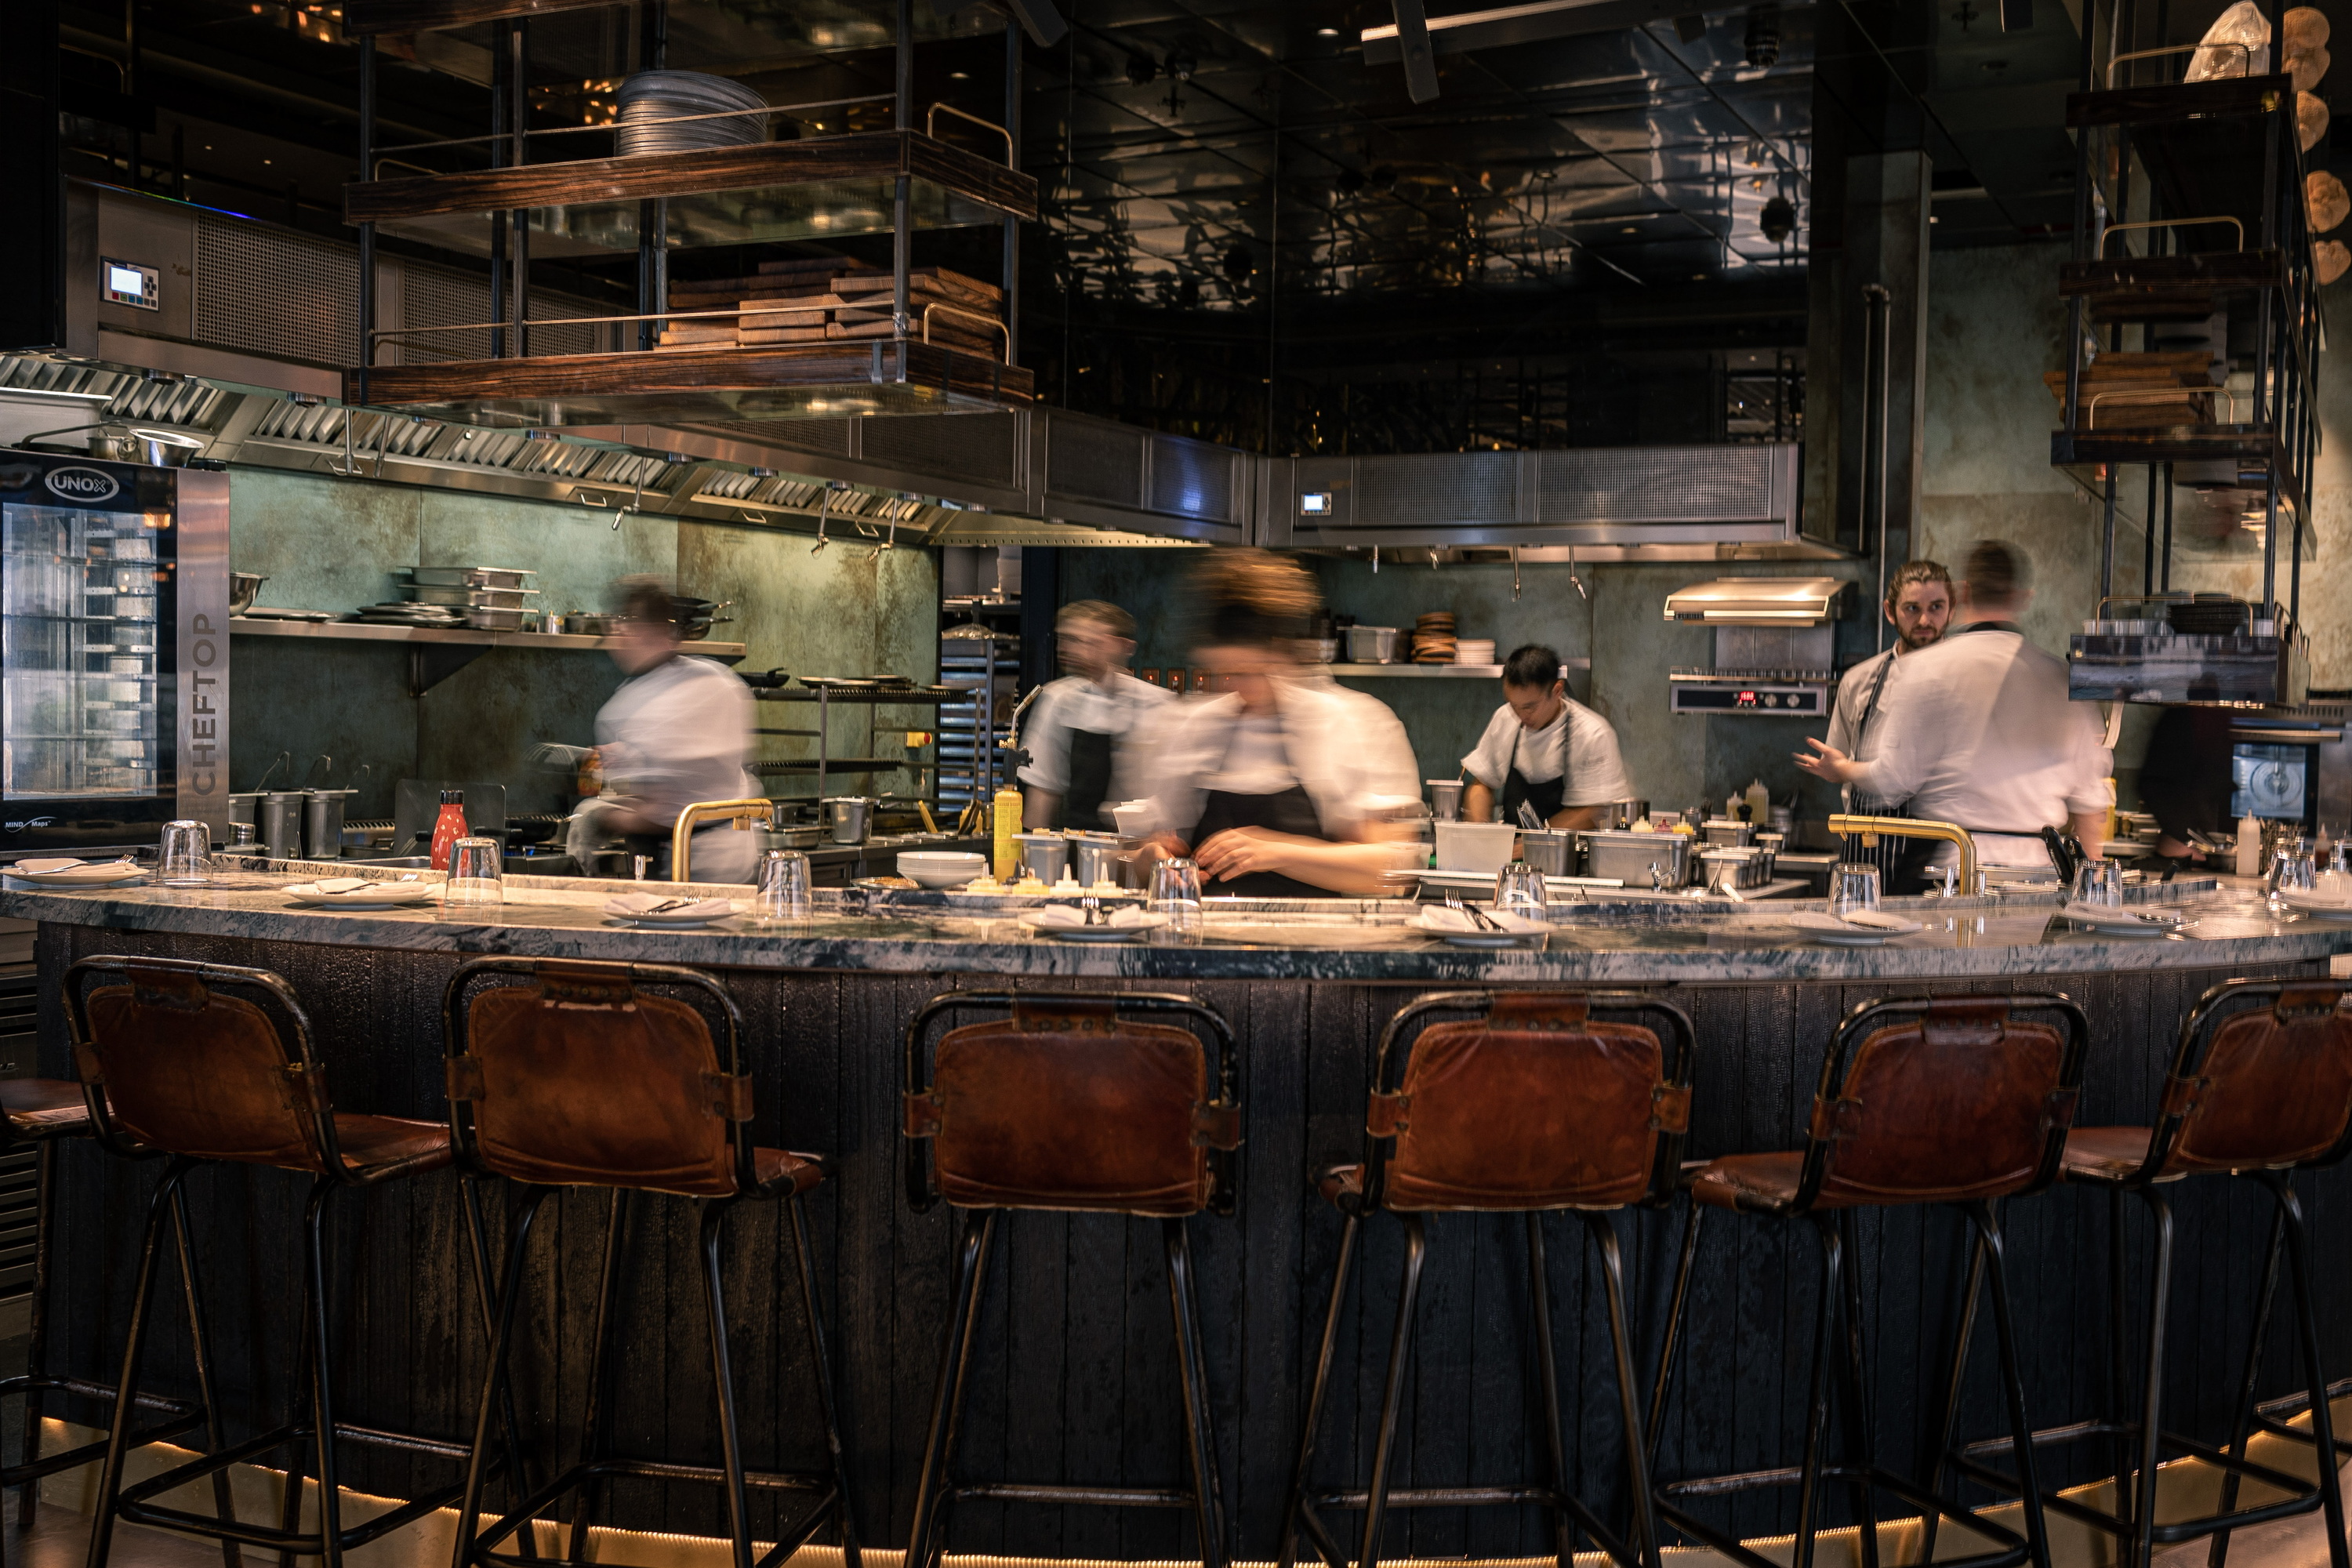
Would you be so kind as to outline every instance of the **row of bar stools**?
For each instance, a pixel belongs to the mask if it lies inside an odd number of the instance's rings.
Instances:
[[[824,1158],[757,1146],[749,1134],[754,1094],[742,1058],[741,1016],[723,986],[696,971],[662,965],[565,963],[498,957],[467,961],[453,975],[445,1000],[447,1088],[457,1160],[472,1174],[507,1178],[524,1189],[510,1226],[494,1333],[457,1527],[457,1568],[528,1568],[533,1558],[496,1550],[519,1531],[531,1552],[537,1513],[576,1492],[565,1563],[585,1564],[595,1499],[607,1479],[625,1476],[714,1484],[723,1488],[735,1568],[753,1568],[748,1487],[814,1493],[812,1503],[758,1564],[774,1568],[831,1520],[837,1524],[847,1568],[858,1568],[860,1554],[802,1196],[831,1173]],[[549,1196],[564,1186],[612,1190],[579,1460],[483,1530],[480,1509],[534,1217]],[[616,1331],[627,1200],[632,1194],[668,1194],[699,1200],[699,1252],[722,1455],[718,1468],[614,1455],[607,1381]],[[810,1368],[829,1460],[820,1473],[748,1470],[741,1452],[722,1289],[723,1220],[745,1199],[784,1204],[806,1323]]]
[[[313,1050],[310,1021],[290,986],[267,971],[174,959],[89,958],[69,966],[62,982],[76,1059],[98,1137],[117,1153],[170,1156],[146,1221],[118,1392],[117,1406],[136,1401],[149,1334],[157,1253],[167,1215],[184,1236],[183,1186],[198,1165],[261,1165],[302,1172],[313,1178],[306,1205],[299,1387],[307,1386],[307,1411],[294,1410],[284,1425],[232,1446],[215,1440],[210,1452],[127,1487],[122,1471],[133,1433],[119,1417],[107,1442],[88,1555],[92,1568],[104,1568],[117,1519],[323,1560],[334,1568],[345,1552],[457,1500],[456,1483],[347,1529],[341,1523],[338,1444],[374,1445],[464,1460],[467,1448],[421,1436],[355,1426],[336,1418],[331,1373],[331,1320],[324,1230],[331,1197],[345,1189],[362,1191],[449,1165],[448,1132],[438,1124],[336,1111]],[[232,1465],[291,1448],[281,1520],[276,1527],[239,1521],[227,1502],[226,1479]],[[214,1478],[219,1513],[208,1518],[154,1500],[199,1478]],[[299,1528],[306,1450],[315,1464],[320,1502],[318,1530]],[[202,1326],[195,1279],[190,1271],[192,1325]]]

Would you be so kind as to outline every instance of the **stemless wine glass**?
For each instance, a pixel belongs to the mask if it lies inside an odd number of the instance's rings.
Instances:
[[[1192,860],[1181,857],[1161,859],[1154,868],[1148,902],[1150,911],[1168,916],[1167,930],[1181,935],[1198,935],[1202,928],[1202,891],[1198,868]]]
[[[765,852],[760,864],[752,915],[761,924],[810,919],[813,908],[810,863],[805,854],[794,850],[774,849]]]
[[[503,905],[502,851],[499,840],[483,837],[466,837],[452,841],[444,907],[451,910],[487,910]]]
[[[208,826],[201,821],[185,819],[168,822],[162,828],[158,862],[158,875],[163,884],[181,886],[202,885],[208,879],[210,851]]]
[[[1830,913],[1844,919],[1853,912],[1877,910],[1880,903],[1880,872],[1877,866],[1864,862],[1841,862],[1834,866],[1832,873],[1829,903]]]
[[[2306,893],[2315,891],[2317,885],[2317,858],[2308,841],[2299,838],[2281,840],[2273,858],[2266,879],[2269,900],[2274,909],[2284,906],[2283,895],[2290,891]]]
[[[1541,921],[1547,918],[1547,887],[1542,871],[1522,859],[1510,862],[1496,871],[1493,902],[1496,912]]]
[[[2095,909],[2120,909],[2125,902],[2121,863],[2111,859],[2085,860],[2075,869],[2072,896],[2074,904]]]

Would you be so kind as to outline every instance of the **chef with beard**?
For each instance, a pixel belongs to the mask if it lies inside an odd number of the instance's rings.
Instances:
[[[1885,687],[1897,659],[1937,643],[1948,626],[1952,606],[1952,587],[1947,568],[1941,563],[1922,559],[1903,563],[1890,580],[1881,614],[1895,632],[1895,645],[1847,669],[1839,683],[1826,742],[1827,747],[1857,760],[1867,760],[1874,721],[1879,717]],[[1859,815],[1897,816],[1905,815],[1901,802],[1880,801],[1849,784],[1843,791],[1845,810]],[[1891,878],[1911,841],[1888,837],[1872,850],[1854,846],[1855,856],[1880,864],[1883,876]]]

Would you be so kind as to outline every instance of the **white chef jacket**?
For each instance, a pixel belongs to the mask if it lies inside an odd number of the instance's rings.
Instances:
[[[1531,784],[1564,777],[1563,805],[1569,807],[1599,805],[1633,797],[1613,727],[1602,716],[1563,695],[1563,710],[1550,723],[1531,731],[1507,705],[1498,707],[1472,752],[1462,759],[1463,769],[1499,795],[1514,765]]]
[[[1166,689],[1141,681],[1122,671],[1113,671],[1103,683],[1073,675],[1058,679],[1043,688],[1023,726],[1023,745],[1033,760],[1018,771],[1021,783],[1061,795],[1068,790],[1067,764],[1072,730],[1114,736],[1114,776],[1105,805],[1134,795],[1139,750],[1150,744],[1155,718],[1165,717],[1177,695]]]
[[[1852,667],[1841,677],[1835,693],[1826,744],[1855,760],[1866,760],[1874,748],[1877,735],[1883,726],[1884,689],[1882,679],[1891,679],[1897,651],[1890,647]],[[1874,799],[1856,784],[1846,784],[1841,790],[1845,805],[1853,810],[1858,802],[1868,805]]]
[[[1897,661],[1890,671],[1870,733],[1873,753],[1853,784],[1874,798],[1905,805],[1912,817],[1951,822],[1976,833],[1979,859],[1993,866],[2038,866],[2048,862],[2041,839],[1979,831],[2063,826],[2071,814],[2105,810],[2111,762],[2095,706],[2068,700],[2066,665],[2012,630],[1987,629],[1955,633]],[[1947,845],[1937,855],[1940,865],[1956,853]]]
[[[1181,701],[1170,713],[1152,759],[1156,787],[1151,802],[1152,828],[1187,835],[1199,821],[1211,789],[1247,794],[1276,793],[1295,783],[1304,788],[1327,831],[1337,834],[1417,805],[1421,795],[1417,762],[1403,727],[1385,703],[1337,685],[1282,677],[1276,684],[1277,720],[1245,717],[1240,698],[1231,693]],[[1401,866],[1420,858],[1419,845],[1398,845]]]
[[[623,799],[667,831],[687,805],[699,801],[755,798],[764,793],[745,765],[751,748],[755,701],[748,687],[726,667],[708,658],[678,654],[625,681],[596,715],[595,731],[609,797]],[[698,832],[692,847],[691,869],[694,881],[747,882],[755,872],[761,843],[758,835],[719,824],[713,831]]]

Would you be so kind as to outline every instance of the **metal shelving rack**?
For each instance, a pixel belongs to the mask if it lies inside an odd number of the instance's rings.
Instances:
[[[756,689],[754,695],[761,703],[814,703],[818,710],[816,729],[755,727],[755,735],[816,739],[818,754],[814,758],[755,763],[751,771],[762,778],[814,775],[818,800],[827,795],[829,774],[911,770],[917,774],[914,796],[942,804],[944,798],[939,794],[940,767],[936,757],[943,748],[935,738],[933,761],[912,757],[884,758],[872,755],[875,746],[875,709],[887,706],[944,708],[960,700],[936,689]],[[837,703],[867,709],[866,756],[839,758],[831,754],[830,731],[833,710]],[[927,768],[932,773],[932,790],[922,789],[921,773]]]
[[[937,788],[940,807],[959,810],[971,804],[989,805],[997,786],[1004,748],[1009,745],[1020,670],[1020,637],[997,632],[974,635],[967,630],[960,636],[943,634],[940,640],[940,683],[970,690],[968,699],[941,705]]]

